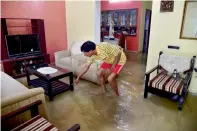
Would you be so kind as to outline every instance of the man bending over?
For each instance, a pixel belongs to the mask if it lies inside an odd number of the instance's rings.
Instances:
[[[118,96],[119,96],[118,88],[116,78],[116,76],[120,71],[126,62],[126,56],[125,54],[119,46],[113,45],[106,42],[103,42],[97,45],[94,43],[90,41],[87,41],[81,46],[81,50],[84,54],[85,56],[89,57],[88,61],[85,67],[84,71],[81,72],[78,76],[75,82],[77,85],[78,83],[80,78],[87,72],[91,65],[95,60],[100,60],[104,61],[97,73],[100,84],[104,92],[106,91],[106,89],[105,84],[107,80],[114,91],[117,97]]]

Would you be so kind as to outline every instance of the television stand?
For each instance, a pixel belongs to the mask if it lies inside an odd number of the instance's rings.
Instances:
[[[2,64],[4,72],[15,78],[21,77],[25,76],[25,71],[26,67],[45,63],[50,63],[50,58],[49,54],[39,54],[41,55],[36,55],[23,57],[15,58],[11,58],[2,60],[1,64]]]
[[[39,56],[43,54],[40,53],[34,53],[30,54],[26,54],[20,55],[14,57],[8,58],[11,59],[16,59],[22,58],[26,57],[24,58],[35,56]]]
[[[42,63],[50,63],[49,58],[49,54],[47,54],[46,44],[45,35],[44,21],[43,19],[19,18],[1,18],[1,66],[3,71],[13,77],[20,77],[25,75],[25,68],[28,66],[34,65]],[[37,54],[36,50],[34,50],[34,52],[32,52],[33,56],[25,56],[18,58],[10,58],[8,54],[8,50],[5,37],[7,35],[20,35],[19,31],[18,33],[18,30],[20,30],[24,31],[23,35],[36,34],[40,35],[39,36],[39,45],[40,53],[42,54]],[[17,23],[23,23],[23,25],[17,25]],[[14,29],[13,31],[9,31],[8,29]],[[25,31],[26,29],[27,31],[27,32]],[[31,31],[28,30],[30,29]]]

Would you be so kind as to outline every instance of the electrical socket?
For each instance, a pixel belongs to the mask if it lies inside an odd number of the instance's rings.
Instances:
[[[197,74],[197,68],[194,68],[194,70]]]
[[[197,68],[194,68],[195,73],[196,73],[195,77],[197,77]]]

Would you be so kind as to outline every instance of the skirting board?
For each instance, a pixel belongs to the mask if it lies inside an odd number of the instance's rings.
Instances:
[[[140,53],[136,51],[124,50],[125,52],[136,53]]]
[[[193,93],[189,92],[188,93],[194,96],[197,96],[197,93]]]

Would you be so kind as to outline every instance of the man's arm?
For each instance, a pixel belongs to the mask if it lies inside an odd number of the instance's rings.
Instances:
[[[78,83],[80,78],[87,72],[91,65],[92,64],[86,64],[85,68],[78,76],[75,83],[77,84]]]
[[[115,59],[111,68],[113,69],[111,70],[113,70],[120,60],[121,56],[121,51],[119,51],[117,56],[115,56]]]

